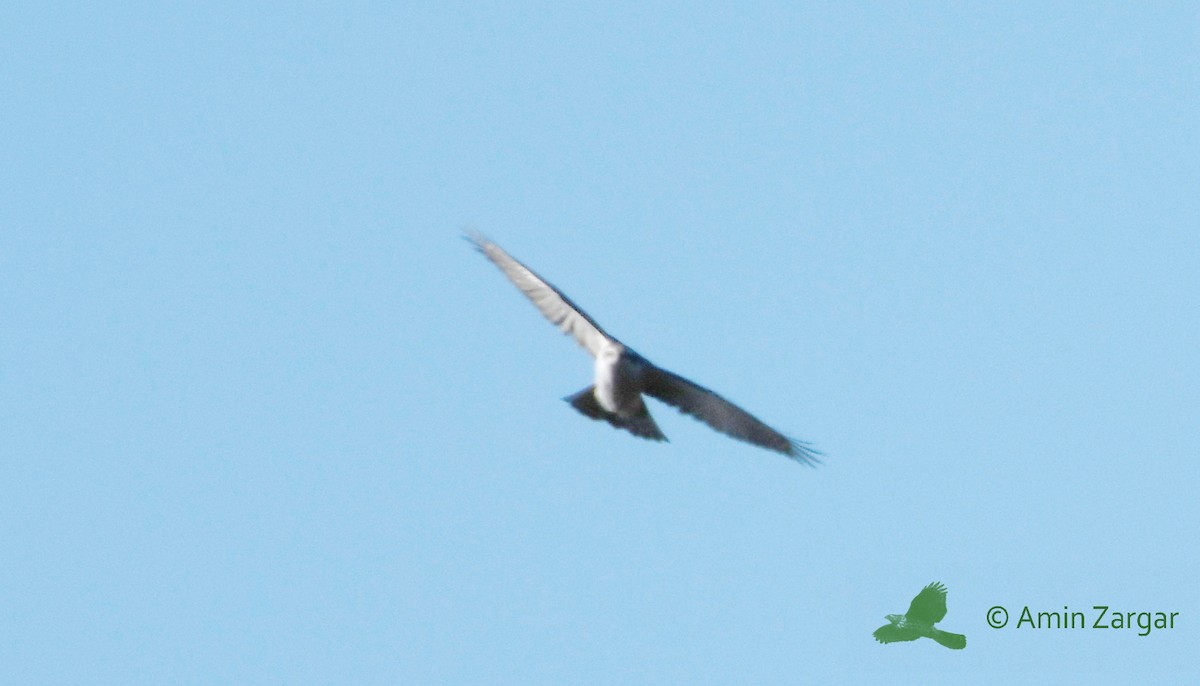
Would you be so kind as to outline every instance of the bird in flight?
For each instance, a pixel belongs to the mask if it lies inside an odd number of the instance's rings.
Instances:
[[[485,256],[537,307],[543,316],[573,338],[594,358],[594,384],[564,399],[585,416],[608,423],[642,438],[657,441],[667,440],[647,410],[643,395],[654,397],[732,437],[785,455],[805,464],[814,465],[820,453],[803,442],[790,439],[716,393],[655,365],[607,333],[562,292],[480,233],[469,233],[466,238]]]
[[[879,643],[887,643],[916,640],[921,637],[929,637],[945,647],[953,649],[963,649],[966,645],[966,636],[939,630],[933,626],[942,620],[947,613],[947,589],[939,581],[928,585],[913,599],[906,614],[902,615],[891,614],[885,616],[889,623],[876,630],[872,635]]]

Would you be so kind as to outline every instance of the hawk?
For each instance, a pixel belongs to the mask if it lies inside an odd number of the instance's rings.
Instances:
[[[907,613],[903,615],[890,614],[885,616],[889,623],[876,630],[873,635],[878,642],[885,643],[916,640],[921,637],[929,637],[947,648],[962,649],[966,646],[966,636],[937,629],[933,626],[947,615],[947,589],[939,581],[928,585],[913,599]]]
[[[668,440],[653,419],[643,399],[645,395],[658,399],[734,438],[787,456],[805,464],[813,465],[820,453],[803,442],[789,438],[711,390],[655,365],[607,333],[586,313],[557,288],[481,234],[471,233],[466,237],[486,257],[536,306],[543,316],[570,336],[594,358],[594,384],[563,399],[587,418],[603,421],[639,437],[656,441]]]

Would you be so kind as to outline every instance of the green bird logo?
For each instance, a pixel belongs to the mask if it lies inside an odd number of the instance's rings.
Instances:
[[[889,623],[876,630],[873,635],[877,641],[884,644],[905,641],[914,641],[921,637],[927,637],[950,649],[963,649],[966,644],[966,636],[939,630],[933,626],[947,615],[947,588],[938,581],[925,586],[912,601],[906,615],[889,614],[885,616]]]

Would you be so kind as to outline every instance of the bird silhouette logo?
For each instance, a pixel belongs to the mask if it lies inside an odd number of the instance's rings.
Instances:
[[[950,649],[963,649],[966,645],[966,639],[964,635],[938,630],[934,625],[942,620],[947,613],[947,588],[939,582],[934,582],[922,589],[912,601],[906,615],[889,614],[885,616],[889,623],[876,630],[873,635],[877,641],[883,644],[906,641],[914,641],[921,637],[927,637]]]

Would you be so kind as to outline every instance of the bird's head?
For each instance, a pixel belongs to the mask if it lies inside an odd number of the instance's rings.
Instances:
[[[904,615],[892,614],[884,616],[888,621],[893,624],[899,624],[902,619],[904,619]]]

